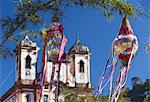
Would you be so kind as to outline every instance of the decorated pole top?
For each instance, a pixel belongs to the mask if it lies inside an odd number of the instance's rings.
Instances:
[[[51,22],[59,22],[59,20],[57,16],[53,16],[51,19]]]
[[[122,21],[121,27],[120,28],[118,36],[119,35],[133,35],[134,33],[129,21],[127,17],[125,16]]]
[[[63,40],[64,36],[64,28],[62,24],[60,22],[59,24],[59,20],[57,16],[53,16],[51,19],[51,22],[48,28],[49,29],[43,29],[41,32],[42,37],[44,42],[45,47],[44,48],[48,54],[49,55],[49,59],[53,62],[57,62],[58,60],[59,53],[61,49],[62,42],[66,40]]]
[[[59,18],[57,16],[53,16],[51,20],[51,23],[48,29],[49,32],[52,33],[56,33],[63,34],[64,33],[64,29],[63,25],[59,23]]]
[[[43,39],[48,40],[50,38],[57,37],[58,38],[62,38],[62,36],[64,33],[64,29],[63,25],[59,23],[59,18],[57,16],[53,16],[51,19],[51,20],[50,24],[48,28],[42,29],[41,34]]]

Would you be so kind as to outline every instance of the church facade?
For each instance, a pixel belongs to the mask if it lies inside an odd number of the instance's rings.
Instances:
[[[44,83],[44,87],[41,96],[41,85],[40,87],[41,74],[37,72],[37,67],[38,63],[40,60],[38,59],[39,57],[38,53],[40,49],[35,42],[31,41],[27,35],[16,48],[15,50],[16,56],[16,79],[15,83],[12,88],[9,89],[1,98],[1,102],[55,102],[56,98],[55,92],[56,90],[55,86],[57,78],[57,74],[58,68],[59,70],[58,64],[52,62],[51,60],[47,59],[46,64],[46,74]],[[90,52],[88,47],[81,43],[79,38],[78,38],[72,47],[62,56],[62,60],[60,72],[60,83],[63,87],[72,88],[70,89],[81,88],[91,88],[90,75]],[[60,94],[58,95],[62,97],[60,99],[64,100],[64,94]],[[50,84],[52,84],[52,88],[50,91]],[[64,89],[60,86],[60,92],[58,93],[61,93],[61,88]],[[84,95],[88,94],[90,92],[86,92]]]

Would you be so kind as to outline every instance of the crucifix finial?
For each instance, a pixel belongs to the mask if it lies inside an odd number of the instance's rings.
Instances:
[[[80,38],[78,34],[77,37],[77,42],[80,42]]]

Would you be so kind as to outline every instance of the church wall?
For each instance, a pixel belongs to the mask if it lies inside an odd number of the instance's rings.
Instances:
[[[27,102],[27,95],[29,95],[29,98],[30,102],[36,102],[34,101],[34,97],[35,97],[33,92],[25,92],[23,93],[22,94],[22,102]]]
[[[50,82],[52,71],[52,65],[53,67],[52,62],[47,62],[46,77],[46,81],[49,82]]]
[[[44,102],[44,96],[47,95],[48,96],[48,100],[50,100],[50,102],[55,102],[55,97],[54,90],[55,92],[55,88],[54,86],[50,92],[48,88],[48,90],[45,90],[44,88],[43,95],[41,98],[40,102]]]
[[[60,81],[64,82],[65,84],[66,82],[66,64],[65,63],[61,63],[60,77]],[[47,65],[47,71],[46,75],[47,73],[46,77],[48,78],[46,78],[49,83],[50,81],[53,67],[53,63],[52,62],[48,62]],[[56,72],[58,69],[59,65],[57,64],[56,63],[55,68],[54,80],[57,80],[57,72]]]
[[[19,102],[18,99],[18,94],[16,94],[15,102]]]
[[[67,68],[68,76],[66,77],[68,77],[67,81],[69,85],[67,86],[74,87],[75,87],[75,76],[74,78],[75,74],[74,70],[75,72],[74,66],[75,68],[74,63],[73,59],[74,61],[73,57],[71,57],[68,59],[70,63],[68,64]]]
[[[88,64],[87,62],[88,68],[88,74],[87,72],[89,85],[88,87],[91,88],[91,76],[90,78],[91,74],[90,71],[91,73],[90,68],[91,70],[90,63],[90,55],[87,56]]]
[[[18,102],[18,94],[16,93],[12,93],[8,98],[3,101],[4,102]]]
[[[66,83],[66,64],[64,63],[61,64],[60,76],[60,80],[65,83]]]

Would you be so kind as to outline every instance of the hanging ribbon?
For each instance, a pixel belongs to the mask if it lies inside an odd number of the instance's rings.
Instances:
[[[41,86],[41,97],[43,93],[44,83],[46,73],[47,67],[47,56],[45,53],[45,56],[43,58],[45,59],[44,62],[45,64],[46,63],[45,65],[44,63],[44,68],[42,72],[42,76],[40,84]]]
[[[64,50],[67,40],[64,34],[63,37],[60,49],[58,60],[59,67],[58,72],[57,82],[56,89],[56,102],[58,102],[58,98],[59,90],[59,80],[61,67],[61,59],[64,52]]]
[[[58,61],[60,61],[62,56],[64,52],[64,50],[67,40],[64,34],[63,37],[60,50],[59,54]]]
[[[133,46],[131,47],[133,47],[129,58],[128,65],[123,67],[121,71],[120,70],[120,74],[117,79],[116,87],[112,96],[111,102],[115,102],[113,101],[117,102],[119,98],[121,91],[122,93],[122,88],[124,87],[126,83],[127,77],[130,67],[132,59],[132,57],[134,53],[134,43]]]
[[[100,76],[99,81],[98,85],[99,84],[97,89],[94,95],[95,96],[97,96],[100,92],[101,94],[101,89],[104,78],[104,76],[106,72],[106,70],[108,66],[112,52],[112,50],[110,50],[109,56],[108,56],[106,64],[101,76]]]

